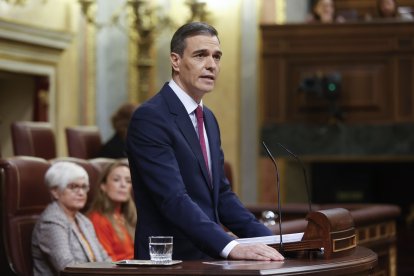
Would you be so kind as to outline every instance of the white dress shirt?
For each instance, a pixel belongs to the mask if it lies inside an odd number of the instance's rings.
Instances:
[[[198,105],[198,103],[179,87],[174,81],[174,80],[169,81],[169,85],[174,92],[183,104],[186,109],[189,116],[192,122],[197,135],[198,136],[197,124],[197,120],[196,116],[195,111],[199,104],[200,106],[203,107],[202,99]],[[206,145],[206,149],[208,158],[209,170],[211,172],[211,159],[209,143],[208,138],[206,131],[205,126],[203,126],[204,136]],[[212,175],[210,172],[210,176],[213,176]]]

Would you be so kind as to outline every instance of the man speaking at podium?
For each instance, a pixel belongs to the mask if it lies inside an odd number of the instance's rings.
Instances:
[[[232,191],[224,173],[224,158],[221,146],[219,126],[212,112],[203,105],[202,96],[213,90],[220,68],[221,50],[217,32],[214,27],[204,23],[194,22],[181,26],[175,33],[171,41],[171,53],[172,79],[162,87],[159,93],[139,107],[132,116],[127,135],[127,149],[138,215],[135,239],[135,259],[149,259],[148,236],[173,236],[173,259],[183,260],[220,258],[254,260],[284,260],[278,251],[264,244],[239,244],[223,229],[222,224],[240,238],[271,235],[271,231],[257,220],[242,204]]]

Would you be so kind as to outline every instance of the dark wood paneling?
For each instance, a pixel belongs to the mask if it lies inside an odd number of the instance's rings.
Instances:
[[[360,122],[379,123],[414,122],[414,80],[414,22],[361,22],[357,23],[333,24],[311,24],[261,25],[263,43],[262,52],[262,101],[263,119],[265,124],[280,123],[319,122],[329,120],[329,102],[324,98],[313,97],[308,94],[298,92],[299,85],[306,76],[318,74],[340,73],[342,80],[342,88],[338,104],[344,115],[344,119],[346,123]]]

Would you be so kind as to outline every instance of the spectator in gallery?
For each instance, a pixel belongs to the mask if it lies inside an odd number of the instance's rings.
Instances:
[[[105,249],[111,257],[113,261],[117,261],[127,259],[133,259],[134,255],[134,234],[137,217],[136,208],[131,194],[132,188],[130,170],[127,161],[119,160],[106,167],[101,177],[99,189],[88,213],[88,215],[94,226],[99,240]]]
[[[406,12],[405,9],[403,9],[399,8],[397,2],[394,0],[377,0],[376,3],[377,18],[388,19],[396,19],[413,20],[413,16],[408,9]]]
[[[335,4],[333,0],[312,0],[310,6],[310,15],[309,15],[307,20],[308,22],[325,23],[344,22],[345,18],[341,16],[336,15],[335,8]]]
[[[111,259],[100,243],[97,237],[93,226],[90,220],[79,211],[85,206],[89,186],[89,180],[87,172],[80,166],[74,163],[61,161],[53,164],[46,173],[45,177],[45,181],[50,190],[51,196],[53,200],[46,208],[41,215],[34,228],[32,236],[33,275],[58,275],[66,266],[77,263],[111,261]]]
[[[125,152],[125,142],[128,124],[133,113],[137,107],[137,105],[130,103],[125,103],[119,107],[117,111],[112,115],[111,120],[112,125],[115,132],[113,136],[103,145],[97,157],[115,158],[114,159],[124,158],[128,158]]]

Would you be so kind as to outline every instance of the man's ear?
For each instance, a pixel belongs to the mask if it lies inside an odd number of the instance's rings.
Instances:
[[[181,61],[181,57],[176,53],[172,52],[170,55],[170,58],[173,70],[179,72],[179,66]]]

